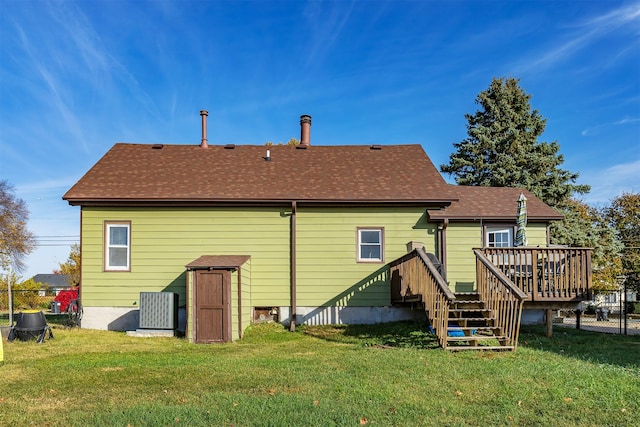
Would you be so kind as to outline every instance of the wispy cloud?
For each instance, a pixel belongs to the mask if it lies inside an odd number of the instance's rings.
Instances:
[[[85,152],[89,152],[85,118],[92,105],[100,106],[117,104],[121,98],[129,98],[128,104],[137,103],[151,115],[157,118],[161,116],[152,98],[142,87],[140,83],[120,58],[121,52],[114,52],[102,39],[100,31],[76,3],[43,4],[41,13],[46,14],[47,25],[42,28],[22,25],[14,20],[18,40],[25,55],[28,69],[35,70],[36,82],[40,82],[47,88],[39,96],[45,104],[50,105],[54,114],[48,115],[60,117],[57,121],[58,128],[63,132]],[[50,38],[48,33],[56,35]]]
[[[612,126],[618,126],[631,124],[640,122],[640,118],[634,117],[626,117],[622,119],[614,122],[603,124],[598,125],[587,128],[581,131],[581,136],[592,136],[598,134],[603,130]]]
[[[94,90],[103,92],[104,95],[110,96],[108,89],[104,87],[105,82],[111,82],[115,80],[124,85],[134,98],[154,116],[160,118],[157,107],[152,98],[146,91],[142,89],[140,83],[119,58],[106,47],[100,35],[83,12],[77,7],[70,8],[57,7],[51,9],[53,15],[68,39],[72,41],[75,47],[74,51],[81,59],[82,77],[90,79],[90,83]]]
[[[328,8],[319,2],[310,2],[305,13],[307,19],[309,24],[313,28],[312,37],[307,53],[306,66],[313,66],[325,57],[339,38],[343,29],[348,21],[354,5],[352,1],[348,7],[339,4],[332,8]]]
[[[582,181],[591,183],[591,192],[585,196],[585,201],[592,204],[600,204],[605,203],[625,192],[636,192],[640,191],[640,159],[627,163],[619,164],[600,170],[594,170],[584,173]]]
[[[640,118],[636,118],[626,117],[623,119],[613,123],[615,125],[623,125],[627,124],[640,122]]]
[[[640,17],[640,3],[622,7],[618,9],[615,9],[601,16],[595,17],[587,21],[585,25],[592,25],[599,29],[603,29],[614,28],[636,20]]]
[[[572,34],[568,35],[560,43],[555,46],[551,46],[541,55],[537,59],[529,57],[526,62],[519,67],[522,70],[529,70],[550,67],[561,61],[565,61],[591,44],[608,34],[623,27],[630,26],[637,36],[638,30],[638,24],[640,21],[640,2],[632,5],[622,7],[611,11],[600,16],[596,16],[581,23],[574,24],[575,29]],[[633,43],[637,43],[637,39],[633,39]]]
[[[49,192],[52,190],[64,189],[65,191],[71,187],[77,180],[77,177],[67,176],[69,177],[60,177],[56,179],[29,182],[20,184],[21,185],[16,186],[16,191],[22,194],[36,194],[44,192]]]

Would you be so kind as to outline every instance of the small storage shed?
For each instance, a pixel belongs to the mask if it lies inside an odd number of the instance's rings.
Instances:
[[[186,337],[189,342],[200,343],[230,342],[236,339],[242,338],[243,331],[249,326],[251,317],[251,280],[250,255],[204,255],[186,265],[187,320]]]

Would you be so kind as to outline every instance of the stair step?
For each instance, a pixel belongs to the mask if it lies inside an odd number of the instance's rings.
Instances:
[[[514,351],[516,346],[447,346],[446,350],[454,352],[457,351],[465,351],[472,350],[479,351],[477,350],[490,351]]]
[[[490,317],[492,310],[488,309],[460,308],[450,308],[449,311],[450,315],[458,315],[457,318],[462,318],[464,314],[467,317],[475,317],[473,318],[482,317]]]
[[[449,324],[448,329],[449,332],[454,331],[459,331],[466,332],[464,331],[489,332],[494,332],[499,331],[500,327],[488,326],[464,326],[450,325]]]
[[[500,327],[496,326],[497,320],[495,316],[496,310],[486,308],[487,304],[477,292],[455,292],[456,299],[450,302],[448,324],[446,340],[446,349],[453,352],[458,351],[476,350],[487,351],[515,351],[516,347],[508,336],[503,336]]]
[[[474,322],[479,323],[484,323],[484,325],[477,325],[480,326],[492,326],[485,323],[493,323],[494,320],[497,320],[493,317],[449,317],[449,322],[457,322],[458,324],[463,323],[465,324],[459,326],[464,326]]]
[[[472,300],[476,301],[481,300],[479,294],[475,292],[457,292],[454,294],[456,297],[456,299],[468,300]]]
[[[486,341],[491,340],[504,341],[508,339],[502,336],[488,335],[473,335],[471,336],[448,336],[447,339],[448,342],[471,341]]]
[[[493,319],[474,320],[475,321],[468,322],[467,319],[451,319],[450,317],[448,324],[449,327],[470,328],[485,328],[492,327],[496,326]]]
[[[481,301],[463,300],[455,300],[457,301],[453,302],[450,308],[453,309],[471,309],[484,310],[485,308],[485,302]]]

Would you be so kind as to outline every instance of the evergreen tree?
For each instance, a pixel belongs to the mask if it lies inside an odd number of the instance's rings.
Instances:
[[[578,174],[559,168],[565,160],[559,152],[559,143],[538,142],[546,126],[546,121],[537,110],[532,110],[530,103],[530,96],[519,87],[519,80],[514,78],[494,78],[488,89],[480,93],[476,99],[481,108],[473,114],[466,114],[468,138],[454,145],[456,152],[450,155],[449,163],[440,166],[441,171],[455,176],[456,182],[461,185],[507,187],[524,187],[551,206],[559,207],[569,200],[573,193],[583,194],[589,191],[589,185],[575,185]]]

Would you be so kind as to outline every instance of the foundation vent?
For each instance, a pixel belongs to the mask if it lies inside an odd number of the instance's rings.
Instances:
[[[175,330],[178,326],[178,294],[170,292],[140,292],[139,325],[140,329],[156,329]]]
[[[279,311],[277,307],[254,307],[254,323],[275,322],[279,322]]]

